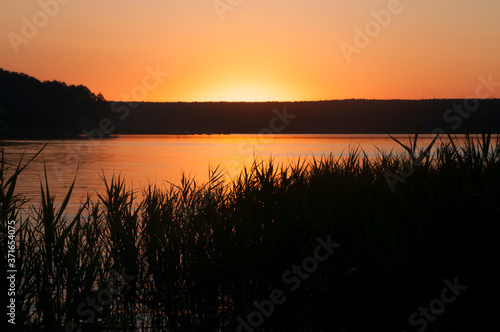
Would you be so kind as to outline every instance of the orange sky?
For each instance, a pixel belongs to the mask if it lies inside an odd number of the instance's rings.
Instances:
[[[72,84],[84,84],[95,92],[102,92],[107,100],[135,99],[149,101],[284,100],[316,100],[354,98],[386,99],[399,98],[474,98],[479,76],[492,75],[493,82],[500,82],[500,0],[387,0],[147,0],[143,1],[119,0],[41,0],[37,1],[17,0],[0,2],[0,67],[12,71],[23,72],[42,80],[60,80]],[[490,92],[490,97],[500,98],[500,85]],[[149,72],[160,71],[155,81]]]

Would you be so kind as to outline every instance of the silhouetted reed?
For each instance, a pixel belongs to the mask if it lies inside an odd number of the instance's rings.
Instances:
[[[47,179],[40,189],[41,205],[30,207],[22,196],[15,196],[16,181],[23,168],[22,163],[10,170],[3,161],[0,171],[0,232],[6,233],[7,220],[17,220],[18,323],[32,330],[63,330],[63,326],[77,326],[84,330],[168,330],[177,331],[234,330],[238,324],[237,319],[257,310],[254,303],[268,299],[271,291],[277,288],[285,290],[286,302],[276,307],[262,325],[267,331],[307,329],[338,331],[391,331],[408,327],[408,315],[439,294],[443,279],[458,276],[470,287],[468,296],[475,298],[497,277],[500,186],[500,141],[487,134],[475,138],[467,135],[463,143],[450,136],[442,140],[434,140],[429,147],[418,147],[418,134],[405,146],[406,154],[382,153],[371,160],[359,149],[351,150],[347,156],[318,158],[289,165],[276,165],[273,160],[257,161],[230,181],[219,168],[211,171],[209,182],[200,186],[192,179],[183,176],[179,186],[153,184],[139,192],[127,187],[122,177],[104,178],[105,191],[83,201],[77,214],[68,218],[65,211],[73,189],[72,185],[59,206],[50,192]],[[342,245],[292,292],[283,281],[283,273],[312,254],[317,238],[329,236]],[[464,299],[462,303],[447,307],[447,312],[464,326],[494,307],[494,300],[481,305],[481,313]],[[388,171],[399,175],[406,165],[412,165],[413,171],[391,191],[383,174]],[[453,320],[440,319],[429,331],[438,327],[453,328]],[[2,239],[2,253],[8,252]]]

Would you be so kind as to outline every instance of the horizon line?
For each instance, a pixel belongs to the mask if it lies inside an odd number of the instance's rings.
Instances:
[[[202,101],[198,100],[194,101],[145,101],[123,100],[106,100],[106,102],[127,103],[300,103],[321,102],[344,101],[425,101],[448,100],[467,100],[471,99],[480,100],[499,100],[500,98],[463,98],[456,97],[452,98],[425,98],[421,99],[407,98],[380,98],[382,99],[374,98],[354,98],[332,99],[306,100],[276,100],[254,101],[232,101],[228,100],[210,101]]]

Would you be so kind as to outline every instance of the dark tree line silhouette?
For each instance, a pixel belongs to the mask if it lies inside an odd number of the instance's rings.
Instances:
[[[101,93],[96,94],[90,91],[85,85],[69,85],[64,82],[56,81],[46,81],[42,82],[26,74],[6,71],[0,68],[0,120],[3,134],[10,136],[17,134],[40,133],[56,135],[75,133],[99,119],[109,106]]]

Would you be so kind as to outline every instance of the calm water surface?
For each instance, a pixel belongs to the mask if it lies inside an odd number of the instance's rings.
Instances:
[[[169,182],[179,184],[182,172],[195,178],[199,184],[207,181],[210,168],[220,167],[229,179],[235,176],[246,166],[251,165],[255,157],[259,159],[274,158],[276,163],[285,164],[296,163],[299,158],[309,160],[314,157],[347,155],[348,151],[358,147],[362,148],[370,158],[379,154],[378,149],[388,152],[400,153],[404,150],[387,135],[276,135],[269,136],[249,135],[149,135],[145,136],[123,135],[112,138],[95,141],[85,140],[54,140],[49,142],[43,151],[25,170],[18,183],[18,192],[27,195],[35,205],[39,203],[40,191],[40,183],[44,178],[43,171],[46,166],[51,193],[56,194],[59,202],[76,176],[76,187],[71,203],[73,207],[77,206],[81,198],[88,193],[93,195],[104,187],[101,177],[122,174],[129,186],[138,189],[153,183],[163,186]],[[3,142],[6,162],[17,163],[22,155],[26,161],[48,142],[21,140]],[[423,136],[419,140],[422,145],[430,143],[432,135]],[[407,144],[408,135],[396,137]]]

